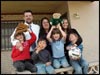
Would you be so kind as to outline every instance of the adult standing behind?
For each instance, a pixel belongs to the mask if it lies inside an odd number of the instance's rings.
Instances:
[[[48,18],[47,17],[43,17],[41,20],[41,22],[39,34],[39,38],[45,38],[47,42],[47,46],[46,48],[50,53],[52,57],[52,53],[51,46],[46,38],[47,35],[51,28],[50,22]]]
[[[77,32],[75,33],[79,33],[76,31],[76,29],[72,29],[70,24],[67,18],[63,18],[62,27],[63,31],[66,32],[67,36],[65,46],[64,44],[65,55],[69,63],[68,49],[67,51],[66,49],[66,45],[67,47],[70,43],[69,38],[70,31],[74,30]],[[82,43],[82,39],[80,35],[79,38],[79,39],[76,43],[77,47],[78,46]]]
[[[33,14],[31,10],[26,10],[26,11],[24,11],[24,23],[25,25],[28,25],[32,32],[34,32],[35,35],[35,34],[37,39],[36,39],[36,42],[35,42],[36,43],[31,45],[31,47],[30,47],[30,54],[32,54],[32,52],[34,49],[36,47],[37,41],[38,40],[38,34],[39,34],[40,27],[37,25],[33,23]],[[11,42],[13,46],[15,45],[18,46],[18,41],[14,39],[14,35],[16,31],[16,27],[12,35],[11,35]],[[29,40],[31,37],[30,35],[29,32],[26,32],[24,33],[25,35],[26,40]],[[13,39],[14,39],[14,40]]]

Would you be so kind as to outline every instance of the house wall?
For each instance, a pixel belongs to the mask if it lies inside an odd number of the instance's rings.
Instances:
[[[72,28],[78,29],[77,30],[80,34],[82,36],[83,40],[84,49],[83,54],[86,60],[87,58],[87,61],[99,61],[99,1],[92,1],[94,2],[86,1],[68,1],[68,5],[69,11],[70,20]],[[74,13],[78,13],[80,17],[79,18],[75,18],[73,15]]]

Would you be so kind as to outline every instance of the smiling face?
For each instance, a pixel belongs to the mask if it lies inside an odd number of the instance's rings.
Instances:
[[[25,12],[24,15],[24,19],[26,23],[31,24],[33,20],[33,16],[31,12]]]
[[[15,39],[16,39],[22,42],[23,41],[24,43],[25,39],[25,35],[23,33],[19,33],[15,35]]]
[[[69,39],[74,45],[75,43],[76,42],[78,38],[77,34],[73,34],[75,33],[71,34],[70,34]]]
[[[63,22],[62,27],[65,29],[69,28],[68,27],[68,23],[67,19],[64,19]]]
[[[61,39],[62,36],[60,30],[58,28],[54,28],[51,34],[52,39],[56,41],[60,39]]]
[[[56,33],[54,34],[52,35],[54,36],[52,36],[55,41],[59,40],[60,38],[60,34]]]
[[[42,22],[43,28],[47,30],[48,30],[50,26],[48,20],[46,19],[45,18]]]
[[[42,49],[45,49],[46,45],[47,47],[46,40],[42,40],[38,42],[38,46]]]

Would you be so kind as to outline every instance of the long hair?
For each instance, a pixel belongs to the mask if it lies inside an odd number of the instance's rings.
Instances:
[[[51,37],[53,40],[54,41],[55,41],[53,37],[54,34],[59,34],[60,36],[61,37],[57,40],[60,40],[62,37],[62,35],[59,29],[58,28],[54,28],[51,33]]]
[[[41,20],[40,31],[39,30],[40,34],[39,32],[39,37],[44,36],[45,33],[46,35],[46,32],[44,28],[43,29],[43,24],[42,23],[45,18],[48,22],[49,24],[49,32],[51,28],[51,27],[49,19],[47,17],[43,17]]]
[[[67,32],[68,34],[71,28],[71,26],[69,20],[67,18],[63,18],[63,22],[65,20],[67,20],[68,24],[68,26],[66,30],[67,30]],[[64,30],[63,26],[61,24],[62,30]]]

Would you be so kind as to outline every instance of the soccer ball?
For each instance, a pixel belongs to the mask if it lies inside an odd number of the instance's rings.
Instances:
[[[69,49],[69,56],[73,59],[79,59],[81,56],[81,52],[79,48],[77,47],[72,47],[70,51]]]

